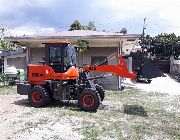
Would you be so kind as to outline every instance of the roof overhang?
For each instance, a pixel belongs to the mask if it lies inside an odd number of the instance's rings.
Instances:
[[[95,41],[99,41],[97,40],[102,41],[109,40],[113,41],[120,40],[132,42],[136,40],[140,37],[140,34],[129,34],[127,35],[109,35],[105,36],[101,35],[82,36],[45,36],[29,37],[6,37],[5,39],[8,41],[13,42],[20,45],[25,46],[30,46],[30,44],[38,43],[49,42],[56,42],[63,41],[67,39],[72,43],[77,41],[78,40],[82,40]]]

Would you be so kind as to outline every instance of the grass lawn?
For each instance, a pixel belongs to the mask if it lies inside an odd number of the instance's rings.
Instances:
[[[17,115],[14,119],[11,125],[15,127],[18,125],[19,127],[14,133],[15,137],[31,138],[35,138],[39,137],[43,139],[63,139],[67,138],[74,139],[78,138],[87,139],[146,139],[180,139],[180,96],[171,96],[167,94],[146,92],[137,89],[131,88],[121,92],[111,91],[107,91],[105,99],[100,106],[97,112],[91,113],[81,111],[76,107],[76,103],[72,102],[60,103],[58,102],[44,108],[36,108],[30,107],[28,103],[24,99],[17,101],[19,105],[23,108],[21,114]],[[16,87],[5,87],[0,89],[0,94],[6,94],[10,93],[12,97],[16,90]]]
[[[16,86],[3,86],[1,87],[0,88],[0,95],[12,95],[17,93],[17,89]]]

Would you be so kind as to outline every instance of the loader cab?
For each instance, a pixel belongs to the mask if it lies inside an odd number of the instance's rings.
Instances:
[[[42,43],[45,44],[45,56],[44,61],[45,59],[45,64],[51,66],[53,68],[54,72],[59,73],[63,73],[67,71],[71,66],[76,66],[77,64],[76,59],[76,52],[75,48],[72,44],[65,42],[55,42],[51,43]]]

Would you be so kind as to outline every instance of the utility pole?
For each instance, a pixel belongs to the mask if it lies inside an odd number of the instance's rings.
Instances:
[[[122,54],[123,40],[122,42],[121,38],[119,38],[119,45],[118,50],[118,54],[122,55]],[[122,90],[122,77],[118,77],[118,90]],[[120,62],[119,61],[119,63],[120,63]]]
[[[144,62],[144,46],[145,48],[144,42],[145,36],[146,22],[146,18],[144,18],[143,31],[142,36],[143,40],[142,53],[142,62]]]

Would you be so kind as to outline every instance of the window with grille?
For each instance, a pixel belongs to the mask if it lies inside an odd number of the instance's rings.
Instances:
[[[91,65],[100,64],[100,65],[107,65],[108,64],[108,61],[106,59],[108,58],[106,56],[93,56],[91,57]],[[100,63],[101,63],[101,64]]]

